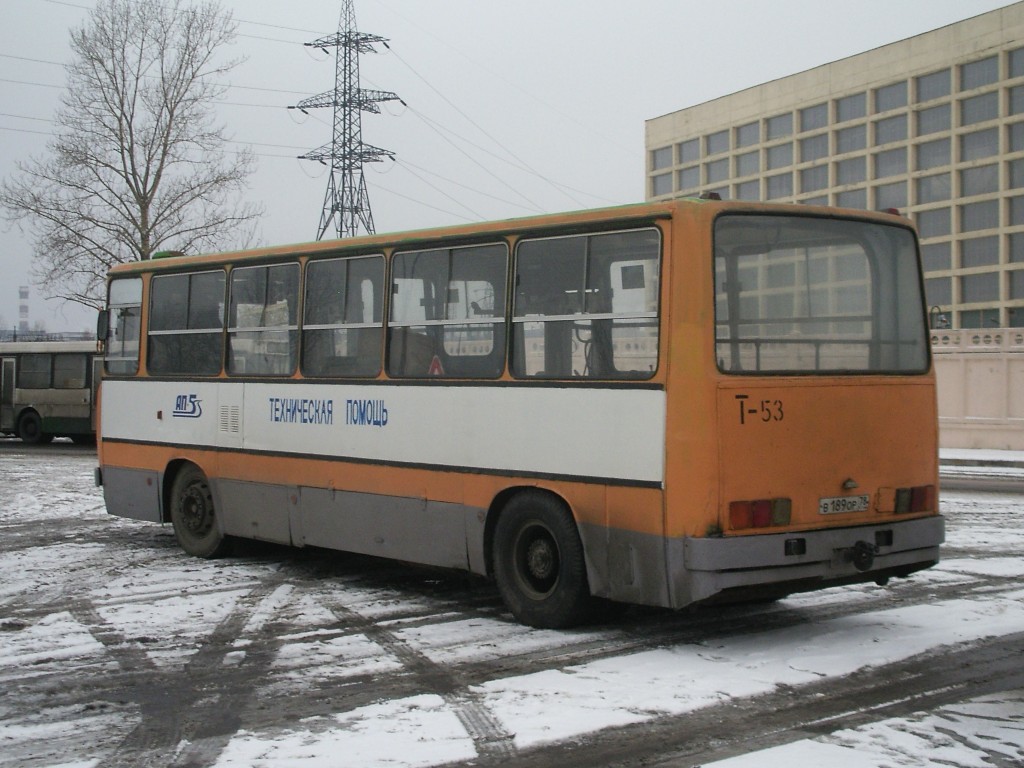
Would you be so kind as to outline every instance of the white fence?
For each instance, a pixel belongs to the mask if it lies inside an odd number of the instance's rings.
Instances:
[[[1024,328],[986,330],[970,329],[956,331],[934,330],[931,336],[937,378],[941,446],[945,448],[967,448],[1024,450]]]

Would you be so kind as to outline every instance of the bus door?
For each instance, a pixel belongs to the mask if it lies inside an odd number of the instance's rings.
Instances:
[[[15,358],[3,358],[0,362],[0,429],[7,431],[13,431],[15,427],[14,423],[14,392]]]
[[[104,362],[102,355],[96,355],[91,358],[92,364],[90,388],[91,389],[90,408],[90,423],[92,432],[96,432],[98,426],[96,422],[98,399],[98,389],[100,384]]]

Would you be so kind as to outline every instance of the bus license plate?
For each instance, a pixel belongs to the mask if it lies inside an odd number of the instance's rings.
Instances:
[[[833,497],[819,498],[819,514],[838,514],[869,511],[869,495],[857,495],[855,496]]]

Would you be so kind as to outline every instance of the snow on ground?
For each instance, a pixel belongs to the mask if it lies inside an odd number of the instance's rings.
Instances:
[[[881,667],[942,646],[1024,631],[1024,594],[1022,590],[986,600],[949,600],[713,641],[636,653],[540,673],[496,679],[476,687],[471,693],[507,728],[519,749],[582,737],[608,728],[679,715],[736,698],[768,693],[783,685],[796,686],[844,676],[866,668]],[[441,699],[417,696],[361,708],[343,715],[316,718],[294,729],[264,733],[239,732],[219,758],[217,768],[275,768],[282,765],[333,766],[338,754],[358,755],[361,768],[433,765],[474,756],[467,734]],[[871,728],[834,734],[829,740],[801,743],[782,753],[790,768],[817,768],[824,764],[870,766],[872,753],[901,766],[980,765],[973,742],[989,738],[984,731],[996,729],[1001,751],[1024,761],[1024,731],[1020,726],[1024,691],[969,705],[977,710],[1002,707],[1008,723],[995,723],[977,716],[947,714],[881,722]],[[945,762],[915,762],[927,729],[935,732],[936,748],[927,754]],[[431,654],[431,645],[445,645],[423,630],[417,635],[424,653]],[[889,731],[910,733],[902,742],[878,736]],[[878,740],[885,750],[868,753],[864,750]],[[946,749],[962,755],[964,762],[951,761]],[[297,649],[286,646],[281,655],[291,658]],[[1015,575],[1016,568],[997,569],[1001,575]],[[942,734],[955,730],[956,738]]]
[[[327,595],[304,593],[288,582],[253,595],[263,576],[280,565],[261,560],[212,563],[181,558],[167,530],[153,526],[150,541],[113,550],[90,534],[140,524],[106,517],[99,491],[73,479],[55,462],[0,467],[0,532],[17,538],[26,522],[53,521],[54,541],[0,553],[0,686],[10,685],[38,667],[40,674],[64,664],[114,665],[83,616],[64,611],[22,617],[7,612],[16,600],[44,605],[60,595],[81,589],[103,621],[160,667],[183,666],[240,601],[257,601],[222,665],[244,664],[251,637],[271,626],[285,626],[261,684],[272,700],[274,689],[313,687],[321,680],[400,673],[404,662],[371,633],[336,634]],[[970,585],[982,577],[1015,583],[1024,577],[1024,516],[1019,495],[943,493],[949,547],[957,553],[913,580],[941,587],[963,584],[963,595],[920,604],[877,609],[780,628],[732,633],[525,674],[488,678],[459,695],[487,711],[520,750],[590,736],[604,729],[677,716],[734,699],[834,679],[987,638],[1024,633],[1024,590],[974,591]],[[360,768],[419,768],[476,758],[475,743],[452,697],[426,694],[391,699],[282,726],[237,731],[218,756],[217,768],[336,767],[339,755]],[[786,764],[788,768],[831,766],[990,766],[987,753],[1003,755],[1008,764],[1024,764],[1024,691],[1012,690],[900,719],[891,719],[718,762],[715,768]],[[615,629],[560,633],[534,630],[484,616],[408,625],[390,618],[419,601],[430,611],[429,599],[393,590],[344,585],[344,609],[394,637],[404,647],[440,665],[499,659],[506,653],[599,641]],[[5,744],[48,739],[48,734],[81,728],[96,730],[95,751],[62,760],[65,765],[101,765],[110,740],[134,726],[138,714],[128,710],[83,713],[49,712],[33,721],[8,722],[0,707],[0,766]],[[860,600],[868,606],[879,592],[865,586],[797,596],[784,603],[803,610]],[[72,535],[75,520],[92,527]],[[54,495],[31,491],[53,486]]]
[[[798,628],[745,635],[703,645],[650,651],[534,675],[495,681],[480,687],[490,709],[516,734],[516,742],[521,748],[552,741],[562,741],[609,726],[624,725],[666,715],[676,715],[733,698],[768,693],[783,685],[794,686],[847,675],[864,668],[877,667],[907,659],[936,646],[966,642],[991,636],[1024,632],[1024,591],[1001,599],[982,602],[957,600],[842,618]],[[573,701],[572,716],[550,717],[566,699]]]
[[[908,718],[888,719],[859,728],[839,731],[818,739],[797,741],[781,746],[707,764],[702,768],[762,768],[773,765],[784,765],[795,768],[828,766],[832,768],[868,768],[874,766],[905,766],[909,768],[991,768],[994,764],[989,757],[990,752],[1002,758],[1005,765],[1024,765],[1024,691],[1016,690],[979,698],[939,709],[933,713],[922,712]]]
[[[958,462],[969,462],[993,465],[1009,465],[1016,464],[1024,466],[1024,451],[985,449],[973,449],[941,448],[939,453],[940,457],[940,463],[947,464]]]
[[[223,768],[230,766],[288,768],[337,768],[339,755],[344,755],[346,764],[362,768],[385,767],[419,768],[475,758],[476,752],[473,743],[460,722],[438,695],[421,695],[402,700],[384,702],[350,713],[319,719],[305,727],[270,739],[245,732],[239,733],[222,753],[215,766]]]

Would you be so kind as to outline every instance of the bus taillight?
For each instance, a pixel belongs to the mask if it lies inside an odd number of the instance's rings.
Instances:
[[[934,484],[909,488],[897,488],[895,509],[896,513],[912,513],[928,511],[935,511],[936,501],[936,490]]]
[[[732,530],[786,526],[790,524],[792,504],[790,498],[777,498],[746,501],[738,501],[730,502],[729,508],[730,526]]]

